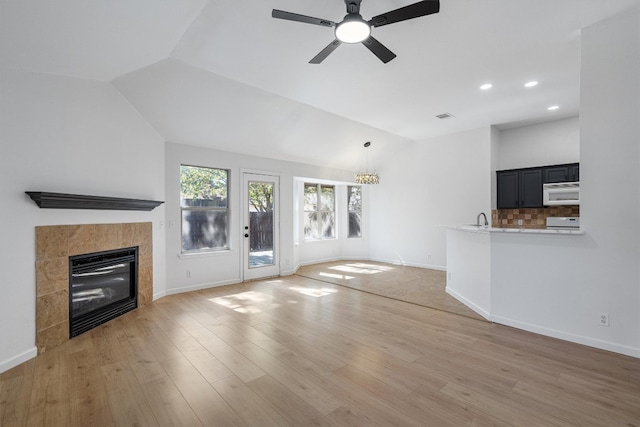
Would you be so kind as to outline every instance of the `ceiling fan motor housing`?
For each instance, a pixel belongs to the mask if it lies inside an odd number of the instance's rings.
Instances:
[[[345,0],[347,12],[349,14],[359,14],[360,4],[362,0]]]

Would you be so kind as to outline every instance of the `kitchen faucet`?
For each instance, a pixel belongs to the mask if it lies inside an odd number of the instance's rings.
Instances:
[[[480,212],[482,213],[478,214],[477,219],[476,226],[481,226],[480,222],[480,218],[481,216],[484,217],[484,226],[488,226],[489,225],[487,219],[487,218],[484,212]]]

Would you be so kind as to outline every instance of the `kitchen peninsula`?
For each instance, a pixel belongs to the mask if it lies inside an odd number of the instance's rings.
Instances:
[[[553,326],[561,322],[575,321],[567,318],[567,308],[581,297],[569,283],[580,282],[583,269],[576,254],[590,249],[594,244],[592,238],[582,230],[558,230],[515,228],[493,228],[469,225],[462,225],[447,228],[447,292],[488,320],[525,330],[589,345],[595,344],[588,338],[559,331]],[[593,318],[585,319],[576,318],[575,322],[592,322]]]

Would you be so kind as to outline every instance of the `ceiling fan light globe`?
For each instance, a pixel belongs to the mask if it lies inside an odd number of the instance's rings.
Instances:
[[[369,24],[360,18],[361,19],[346,19],[336,26],[335,34],[337,39],[344,43],[358,43],[368,38],[371,32],[371,28]]]

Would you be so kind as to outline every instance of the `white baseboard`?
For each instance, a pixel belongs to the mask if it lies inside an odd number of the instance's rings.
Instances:
[[[291,269],[281,271],[280,275],[283,276],[289,276],[295,274],[295,273],[299,267],[300,266],[298,266]]]
[[[633,357],[640,358],[640,348],[631,347],[611,342],[596,339],[544,327],[498,316],[491,316],[490,320],[496,323],[555,338],[617,353]]]
[[[240,278],[235,278],[229,280],[200,284],[185,287],[170,289],[160,292],[153,294],[153,301],[166,296],[205,289],[236,284],[243,282]]]
[[[337,257],[334,257],[330,258],[326,258],[318,260],[307,261],[298,263],[296,267],[296,271],[301,267],[309,265],[313,265],[318,264],[331,262],[340,261],[344,260],[344,259]]]
[[[392,260],[381,258],[372,258],[371,261],[381,262],[394,265],[398,265],[429,269],[442,271],[446,271],[446,267],[442,266],[427,264],[415,263],[411,263],[397,260]]]
[[[429,269],[444,271],[446,271],[446,267],[442,266],[433,265],[427,264],[422,264],[402,262],[397,260],[392,260],[380,258],[354,257],[335,257],[331,258],[328,258],[302,262],[296,265],[295,271],[301,267],[308,265],[312,265],[331,262],[342,261],[365,261],[380,262],[395,265],[399,265],[406,266]]]
[[[0,362],[0,374],[31,359],[37,356],[37,347],[33,347],[23,352],[4,361]]]
[[[488,320],[491,320],[491,314],[474,303],[468,300],[454,290],[453,290],[446,286],[445,291],[449,294],[481,316]]]

